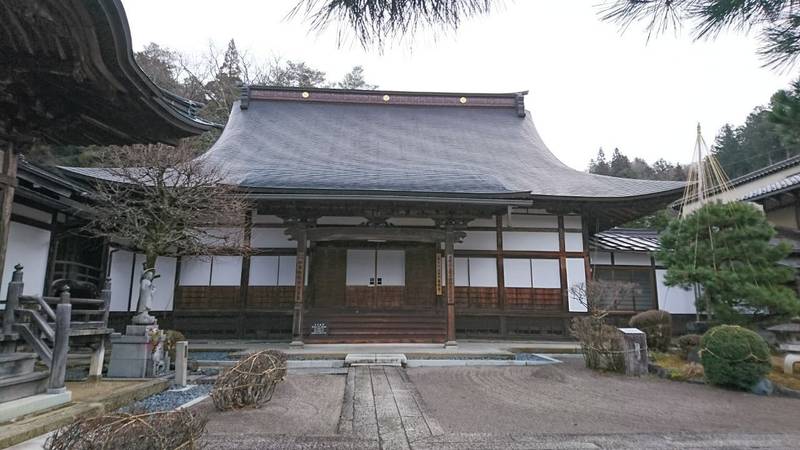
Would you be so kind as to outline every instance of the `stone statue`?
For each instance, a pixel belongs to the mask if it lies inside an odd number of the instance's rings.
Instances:
[[[159,332],[158,337],[157,343],[152,353],[151,358],[151,367],[152,372],[149,376],[158,376],[163,375],[166,371],[166,361],[164,349],[164,335]]]
[[[151,325],[156,323],[156,319],[149,314],[155,289],[153,281],[156,277],[154,268],[144,270],[140,280],[140,286],[138,303],[137,308],[137,313],[133,318],[132,322],[137,325]]]

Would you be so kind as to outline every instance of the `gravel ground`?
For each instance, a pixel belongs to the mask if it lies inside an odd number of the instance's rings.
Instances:
[[[618,375],[599,374],[586,369],[579,358],[564,358],[564,364],[523,367],[414,368],[408,370],[409,377],[436,418],[447,433],[646,433],[669,432],[797,432],[800,418],[800,400],[777,397],[764,397],[707,386],[663,380],[653,377],[633,379]]]
[[[211,391],[212,385],[206,384],[200,384],[186,390],[178,391],[168,390],[138,401],[119,410],[121,412],[139,411],[143,410],[148,412],[165,411],[174,409],[194,399],[207,394]]]
[[[252,408],[222,412],[216,411],[210,399],[204,400],[191,409],[208,415],[207,433],[210,439],[215,442],[243,438],[249,436],[254,437],[268,435],[332,435],[336,433],[344,394],[345,376],[331,375],[289,375],[285,380],[277,385],[271,400],[259,408]],[[253,448],[245,446],[240,448]]]

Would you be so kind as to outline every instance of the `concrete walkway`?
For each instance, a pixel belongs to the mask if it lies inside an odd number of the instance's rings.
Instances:
[[[405,370],[395,367],[355,367],[348,371],[347,380],[338,430],[340,434],[351,435],[362,438],[378,438],[380,447],[385,448],[408,449],[415,441],[444,433],[438,423],[427,411],[418,393],[405,374]]]

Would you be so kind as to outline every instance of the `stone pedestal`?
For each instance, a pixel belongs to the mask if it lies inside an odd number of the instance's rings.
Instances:
[[[149,336],[158,329],[157,324],[152,325],[127,325],[125,335],[117,333],[111,334],[112,352],[107,376],[114,378],[146,378],[152,370],[152,354],[153,348]]]
[[[619,328],[621,345],[624,357],[625,374],[629,376],[641,376],[648,374],[648,363],[649,363],[647,342],[645,333],[637,328]]]
[[[188,341],[178,341],[176,343],[175,358],[176,356],[175,365],[175,385],[182,387],[187,385],[188,354]]]

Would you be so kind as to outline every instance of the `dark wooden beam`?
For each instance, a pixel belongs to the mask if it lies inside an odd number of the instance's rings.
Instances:
[[[17,156],[15,152],[13,143],[9,143],[3,151],[0,172],[3,176],[4,183],[0,184],[0,188],[2,188],[2,195],[0,198],[0,279],[2,279],[8,245],[10,226],[11,212],[16,184],[17,162]]]
[[[447,330],[445,347],[456,347],[455,328],[455,281],[454,258],[454,236],[455,232],[449,227],[445,239],[446,287],[446,306],[447,310],[446,315]]]
[[[307,240],[305,228],[297,227],[295,236],[298,242],[297,249],[295,272],[295,285],[292,333],[292,341],[290,345],[295,346],[303,346],[303,321],[304,299],[305,273],[305,261],[307,246]]]
[[[445,241],[445,231],[440,229],[428,229],[405,227],[366,227],[362,226],[350,227],[344,226],[336,227],[319,227],[304,229],[290,228],[288,232],[293,239],[297,239],[297,233],[303,233],[308,240],[317,242],[332,241],[391,241],[395,242],[400,241],[435,243]],[[466,235],[462,232],[454,232],[453,237],[459,241]]]

